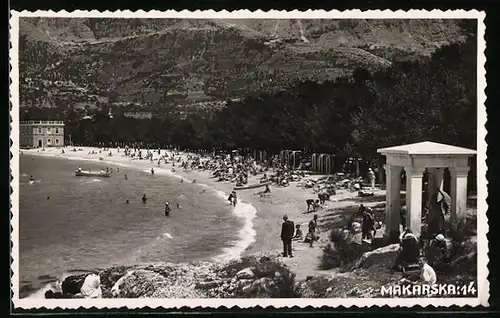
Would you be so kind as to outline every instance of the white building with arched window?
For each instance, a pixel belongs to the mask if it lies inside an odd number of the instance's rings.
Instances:
[[[64,146],[64,121],[20,121],[20,148],[32,148],[55,147],[60,147]]]

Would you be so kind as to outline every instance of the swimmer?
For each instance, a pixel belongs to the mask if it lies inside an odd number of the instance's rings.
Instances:
[[[183,207],[178,203],[176,203],[177,208],[181,209]]]
[[[146,194],[143,194],[142,201],[143,204],[146,204],[147,202],[147,198]]]
[[[35,181],[35,178],[31,175],[30,174],[29,181],[33,181],[31,182]]]
[[[117,167],[117,172],[119,172],[119,167]]]
[[[128,181],[128,177],[126,173],[124,177],[126,181],[127,179]]]
[[[185,181],[182,179],[179,181],[182,183]]]
[[[130,203],[128,199],[126,200],[126,204],[129,204]]]
[[[151,174],[154,175],[154,170],[155,169],[151,168]]]
[[[197,181],[195,178],[192,182],[192,183],[196,183]]]
[[[168,201],[167,203],[166,201],[165,206],[165,212],[164,210],[165,216],[169,216],[171,209]]]
[[[50,196],[47,196],[46,200],[49,200],[50,198]]]
[[[199,194],[205,193],[206,191],[206,189],[202,190]]]

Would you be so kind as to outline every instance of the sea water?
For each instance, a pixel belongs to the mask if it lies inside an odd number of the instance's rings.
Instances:
[[[166,173],[157,173],[153,175],[147,171],[121,166],[116,173],[117,166],[107,163],[25,155],[20,157],[19,194],[19,266],[20,296],[24,298],[48,283],[72,272],[145,262],[183,262],[197,260],[217,260],[239,256],[252,241],[255,234],[251,221],[256,212],[250,204],[241,203],[235,208],[228,205],[226,194],[201,184],[181,183],[180,179]],[[75,177],[75,170],[79,165],[84,170],[100,171],[103,167],[115,168],[111,178]],[[165,201],[170,201],[172,210],[169,217],[164,216]],[[144,193],[148,196],[147,204],[143,204],[141,198]],[[31,174],[37,180],[33,183],[28,182]]]

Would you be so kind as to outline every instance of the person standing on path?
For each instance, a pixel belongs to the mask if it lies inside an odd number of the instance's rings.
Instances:
[[[318,216],[316,213],[313,218],[309,223],[308,228],[309,226],[310,243],[310,247],[313,247],[313,243],[316,239],[316,238],[315,234],[318,229],[317,228],[317,222]]]
[[[400,223],[403,229],[404,230],[407,226],[406,222],[407,216],[407,209],[406,205],[403,205],[400,210]]]
[[[294,236],[295,227],[293,222],[289,220],[287,215],[286,215],[282,217],[284,221],[282,225],[281,235],[281,239],[283,243],[283,257],[293,257],[292,248],[292,239]]]
[[[370,183],[370,187],[372,188],[372,191],[375,187],[375,175],[374,171],[370,168],[368,170],[368,179]]]

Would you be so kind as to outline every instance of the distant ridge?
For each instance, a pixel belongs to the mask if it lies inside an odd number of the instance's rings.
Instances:
[[[20,18],[20,80],[21,106],[37,106],[41,107],[85,105],[92,108],[107,105],[131,103],[155,109],[172,106],[224,101],[231,98],[241,98],[249,95],[280,90],[297,80],[310,80],[318,82],[349,76],[355,68],[362,67],[372,71],[385,67],[398,60],[425,58],[441,45],[462,41],[464,36],[457,20],[239,20],[139,19],[79,18]]]

